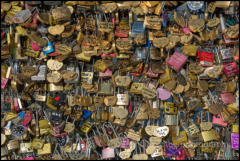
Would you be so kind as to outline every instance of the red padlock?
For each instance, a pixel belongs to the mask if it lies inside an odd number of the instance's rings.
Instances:
[[[212,53],[206,52],[199,52],[199,61],[200,65],[204,66],[209,67],[213,66],[214,59],[214,55]]]
[[[238,74],[238,70],[237,66],[235,62],[227,62],[229,63],[224,63],[223,66],[224,67],[223,71],[227,78],[234,76]]]
[[[31,42],[31,46],[34,51],[42,51],[41,48],[42,47],[40,47],[35,43],[32,41]]]
[[[224,122],[222,118],[221,114],[215,114],[217,115],[213,115],[212,123],[220,126],[226,127],[227,126],[227,122]]]
[[[178,160],[185,160],[185,150],[183,149],[179,151],[179,155],[177,155],[175,159]]]
[[[2,33],[1,31],[1,41],[3,39],[4,35],[3,31]]]
[[[32,112],[30,111],[26,111],[24,116],[23,119],[22,125],[25,126],[32,120]]]

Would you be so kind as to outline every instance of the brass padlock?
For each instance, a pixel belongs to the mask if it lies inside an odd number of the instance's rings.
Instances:
[[[92,127],[90,123],[84,123],[81,128],[80,130],[85,133],[88,134],[90,131]]]
[[[32,146],[31,148],[32,143],[20,143],[20,153],[26,153],[33,152]]]
[[[185,131],[181,131],[179,134],[179,136],[172,136],[172,141],[174,145],[179,145],[183,144],[187,142],[187,135]]]
[[[176,106],[174,106],[174,103],[170,102],[164,102],[164,112],[167,114],[177,114],[177,110],[178,111]]]
[[[19,141],[17,140],[10,140],[7,145],[7,148],[10,152],[10,150],[14,150],[19,149]]]
[[[51,147],[51,143],[47,143],[45,144],[44,144],[42,149],[38,149],[37,152],[38,155],[45,155],[53,153],[52,152]]]
[[[213,129],[212,129],[208,131],[202,131],[202,135],[204,142],[209,142],[210,141],[217,140],[217,135],[215,130]]]

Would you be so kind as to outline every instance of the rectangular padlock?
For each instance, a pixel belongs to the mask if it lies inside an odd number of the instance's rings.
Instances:
[[[20,143],[20,153],[28,153],[33,152],[33,150],[31,146],[32,143]]]
[[[201,131],[202,135],[204,142],[209,142],[210,141],[217,140],[217,135],[215,130],[213,129],[212,129],[208,131],[203,131],[202,132]]]
[[[232,149],[239,149],[239,133],[231,133],[231,145]]]
[[[177,114],[177,110],[178,111],[176,106],[174,106],[174,103],[170,102],[164,102],[164,112],[167,114]]]
[[[173,55],[168,59],[166,64],[171,68],[175,70],[177,72],[179,72],[182,67],[186,62],[188,58],[188,57],[176,51],[175,51]]]
[[[114,149],[109,147],[102,150],[102,159],[110,159],[115,157]]]
[[[81,82],[85,84],[92,84],[93,78],[93,72],[81,72]]]
[[[179,134],[179,136],[172,136],[172,141],[174,145],[179,145],[184,143],[187,142],[187,136],[185,131],[181,131]]]
[[[233,124],[232,127],[232,133],[239,133],[239,125],[235,124]]]
[[[165,114],[165,121],[166,125],[172,125],[177,126],[177,115],[171,115]]]
[[[171,80],[171,70],[168,68],[166,68],[165,71],[165,73],[161,75],[160,74],[160,79],[157,81],[161,84],[163,84],[168,81]]]
[[[214,59],[214,55],[212,53],[206,52],[200,52],[199,55],[199,61],[200,65],[208,67],[211,67],[213,64]]]
[[[232,61],[233,62],[224,63],[223,66],[223,71],[225,75],[227,78],[232,77],[236,75],[238,75],[238,69],[236,63]]]
[[[38,149],[37,152],[38,155],[45,155],[53,153],[52,152],[51,147],[51,143],[47,143],[45,144],[44,144],[42,149]]]
[[[216,114],[218,115],[213,115],[212,123],[220,126],[226,127],[227,126],[227,122],[224,122],[222,118],[221,114]]]
[[[129,95],[127,94],[117,94],[117,103],[115,104],[120,105],[129,105]]]
[[[90,131],[92,127],[91,124],[87,123],[84,123],[81,128],[80,130],[85,133],[88,134]]]
[[[236,101],[236,100],[233,94],[231,93],[223,93],[219,96],[221,96],[222,102],[225,104],[229,104],[237,102]]]

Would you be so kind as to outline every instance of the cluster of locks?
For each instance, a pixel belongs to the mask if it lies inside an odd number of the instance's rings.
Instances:
[[[239,58],[239,1],[233,1],[123,1],[119,2],[105,1],[1,1],[1,156],[2,160],[13,159],[32,160],[53,159],[70,160],[91,159],[95,160],[108,159],[158,160],[165,159],[183,160],[218,159],[234,160],[239,158],[239,88],[238,84]]]

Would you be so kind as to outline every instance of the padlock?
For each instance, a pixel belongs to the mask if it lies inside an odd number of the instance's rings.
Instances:
[[[231,136],[231,148],[234,149],[238,149],[239,147],[239,133],[232,133]]]
[[[41,48],[44,54],[46,55],[53,52],[54,50],[54,49],[51,42],[47,39],[49,38],[43,37],[44,38],[48,40],[47,46]]]
[[[38,155],[42,155],[51,154],[52,150],[51,152],[51,144],[49,143],[45,143],[47,144],[44,144],[42,149],[38,149],[37,151]]]
[[[206,52],[199,52],[199,51],[198,49],[199,55],[199,61],[200,65],[210,67],[214,64],[213,63],[214,55],[212,53]]]
[[[90,123],[84,123],[81,128],[80,130],[85,133],[87,133],[85,134],[89,133],[92,127]]]

